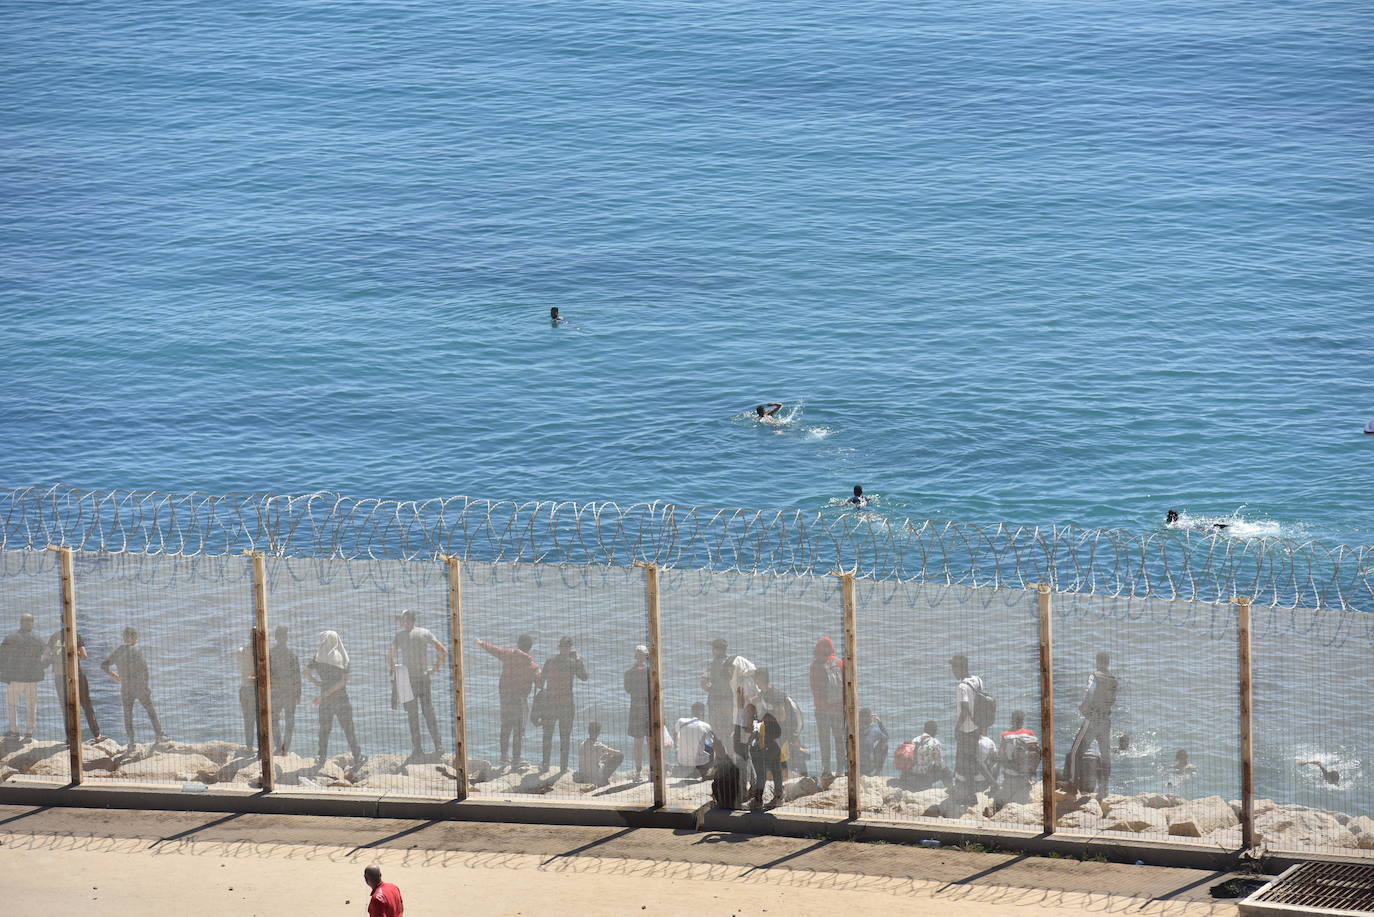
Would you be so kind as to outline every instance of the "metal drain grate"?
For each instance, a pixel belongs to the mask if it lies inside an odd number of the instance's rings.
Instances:
[[[1273,882],[1245,900],[1241,906],[1241,914],[1317,913],[1324,914],[1374,914],[1374,864],[1362,865],[1331,863],[1304,863],[1289,870]]]

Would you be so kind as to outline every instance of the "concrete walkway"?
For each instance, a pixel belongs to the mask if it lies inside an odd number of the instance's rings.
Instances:
[[[88,914],[109,917],[254,915],[303,917],[366,913],[362,866],[376,862],[404,892],[408,915],[683,915],[721,917],[768,914],[837,917],[888,911],[967,917],[1091,913],[1157,915],[1232,915],[1235,903],[1212,901],[1207,890],[1228,876],[1219,873],[882,844],[668,830],[48,808],[0,806],[0,861],[5,913],[11,917]]]

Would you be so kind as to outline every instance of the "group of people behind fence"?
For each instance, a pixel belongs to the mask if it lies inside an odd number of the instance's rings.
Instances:
[[[6,740],[26,743],[33,740],[38,710],[38,689],[49,667],[60,708],[67,705],[66,638],[64,629],[58,629],[45,641],[37,633],[33,614],[20,614],[18,628],[0,641],[0,680],[6,684],[5,697],[7,720]],[[143,707],[157,742],[166,738],[153,700],[149,667],[139,641],[139,631],[133,627],[125,627],[118,643],[100,664],[102,671],[118,682],[127,741],[131,746],[136,740],[134,716],[135,705]],[[89,682],[82,662],[90,656],[83,634],[77,632],[76,639],[78,701],[90,731],[90,742],[105,740],[91,696]]]

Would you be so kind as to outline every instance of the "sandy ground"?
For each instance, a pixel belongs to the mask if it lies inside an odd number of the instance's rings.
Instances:
[[[408,915],[629,915],[825,915],[894,912],[967,917],[1077,913],[1164,915],[1233,915],[1235,903],[1212,901],[1207,888],[1227,878],[1221,873],[889,845],[686,831],[78,809],[0,806],[0,908],[9,917],[98,914],[104,917],[339,915],[366,913],[362,866],[376,862],[404,892]]]

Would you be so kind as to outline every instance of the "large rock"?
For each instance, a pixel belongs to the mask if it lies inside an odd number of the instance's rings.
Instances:
[[[215,776],[220,771],[220,766],[207,757],[197,754],[155,754],[149,757],[122,766],[116,776],[134,779],[164,780],[180,782],[194,781],[210,782],[207,778]]]
[[[506,795],[518,792],[523,780],[523,773],[508,773],[486,781],[472,785],[473,792],[480,794]]]
[[[1127,801],[1111,806],[1104,820],[1105,830],[1139,833],[1149,833],[1168,834],[1169,822],[1163,810],[1149,807],[1138,801]]]
[[[10,777],[14,776],[19,773],[17,770],[7,765],[0,765],[0,784],[10,779]]]
[[[1359,837],[1344,825],[1331,813],[1296,805],[1281,805],[1256,820],[1256,828],[1264,844],[1269,848],[1284,849],[1319,847],[1354,848],[1359,846]]]
[[[39,762],[57,755],[61,755],[64,762],[66,758],[66,745],[62,742],[32,742],[11,753],[0,762],[15,769],[18,773],[25,774],[32,773],[34,767]]]
[[[1356,845],[1359,849],[1374,850],[1374,819],[1367,816],[1359,816],[1351,819],[1346,827],[1356,839]]]
[[[1171,794],[1148,794],[1141,798],[1141,802],[1146,806],[1151,808],[1162,809],[1173,808],[1182,805],[1185,801],[1181,797]]]
[[[820,792],[819,782],[811,776],[800,776],[785,781],[783,788],[783,799],[789,802],[804,797],[810,796]]]
[[[156,747],[159,752],[174,754],[196,754],[204,756],[221,765],[233,758],[255,753],[240,744],[226,741],[215,740],[205,742],[191,743],[172,741],[164,742]]]
[[[1186,802],[1179,806],[1167,809],[1168,834],[1172,836],[1201,838],[1221,829],[1233,827],[1239,823],[1234,811],[1226,800],[1219,796],[1211,796]]]
[[[299,785],[305,777],[313,781],[317,775],[314,759],[305,757],[294,753],[283,755],[274,755],[273,760],[273,768],[276,782],[285,785]]]
[[[1023,803],[1008,803],[994,814],[993,820],[1002,823],[1022,825],[1041,825],[1043,817],[1041,807],[1037,805],[1031,805]]]

